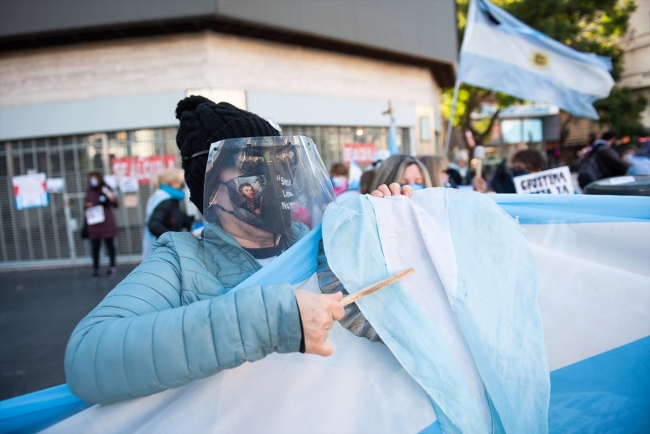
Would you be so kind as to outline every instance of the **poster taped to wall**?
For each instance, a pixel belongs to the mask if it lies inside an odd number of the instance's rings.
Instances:
[[[20,210],[38,207],[44,207],[49,205],[49,196],[46,189],[46,173],[35,173],[26,175],[12,177],[12,183],[14,194],[16,210]]]
[[[65,182],[64,178],[50,178],[46,179],[46,189],[47,193],[63,193],[65,189]]]
[[[104,175],[103,178],[105,184],[109,187],[115,192],[117,191],[118,181],[116,176],[112,175]]]
[[[164,155],[157,155],[146,157],[134,157],[114,158],[111,160],[112,172],[119,180],[126,177],[136,178],[140,184],[148,184],[152,177],[159,175],[164,169],[176,167],[176,156],[173,154],[166,154]]]
[[[129,177],[120,178],[120,182],[119,184],[120,190],[124,193],[135,193],[139,191],[139,182],[137,178]]]
[[[521,194],[574,194],[574,189],[573,182],[569,168],[566,166],[515,177],[514,178],[516,193]]]

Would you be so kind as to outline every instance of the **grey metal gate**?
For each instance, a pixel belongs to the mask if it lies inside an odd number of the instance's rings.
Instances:
[[[125,157],[146,157],[155,155],[174,154],[179,164],[178,152],[175,141],[176,127],[32,139],[0,142],[0,270],[38,266],[85,263],[90,263],[90,244],[80,238],[84,217],[83,201],[87,187],[88,173],[96,171],[111,175],[111,159]],[[119,261],[136,261],[140,258],[142,234],[146,203],[152,192],[149,185],[141,185],[137,197],[137,206],[128,209],[123,204],[114,211],[118,228],[116,243]],[[64,178],[65,194],[49,194],[50,203],[48,207],[16,210],[11,177],[33,173],[46,173],[47,178]],[[355,128],[330,126],[284,126],[283,133],[287,135],[301,134],[312,137],[316,143],[327,168],[334,162],[341,161],[344,144],[358,141]],[[388,128],[364,128],[364,140],[370,140],[381,148],[387,148]],[[409,141],[409,130],[400,128],[397,145],[406,152]]]
[[[80,238],[84,212],[83,201],[87,187],[88,173],[96,171],[111,175],[110,161],[116,157],[161,155],[178,153],[175,143],[176,128],[164,128],[132,131],[11,141],[0,143],[0,268],[21,268],[36,264],[41,265],[63,263],[84,263],[90,260],[90,244]],[[141,185],[136,208],[128,208],[121,206],[114,211],[118,228],[116,243],[118,250],[118,258],[134,260],[140,256],[143,225],[146,202],[151,193],[149,185]],[[45,173],[48,178],[63,178],[65,182],[65,192],[61,194],[53,193],[49,195],[50,203],[47,207],[17,210],[14,204],[12,177],[29,173]]]

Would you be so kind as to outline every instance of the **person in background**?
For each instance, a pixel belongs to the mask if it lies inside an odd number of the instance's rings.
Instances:
[[[457,152],[454,157],[454,162],[449,165],[449,172],[450,182],[457,187],[460,186],[472,186],[472,175],[468,168],[469,158],[467,151],[462,150]]]
[[[409,186],[414,190],[433,187],[427,170],[423,163],[418,160],[414,157],[406,155],[395,155],[385,160],[376,172],[375,178],[372,183],[371,191],[375,190],[381,185],[389,186],[393,183],[397,183],[401,186]]]
[[[636,149],[634,155],[626,156],[626,161],[631,165],[628,171],[628,174],[633,175],[650,175],[650,141],[646,141],[643,145]]]
[[[607,178],[625,175],[630,166],[612,147],[619,138],[618,132],[614,130],[609,130],[602,134],[600,139],[593,143],[590,147],[580,166],[578,180],[580,187],[584,189],[589,183],[602,179]]]
[[[389,151],[386,149],[380,149],[376,151],[375,151],[372,158],[372,164],[368,170],[377,170],[383,161],[387,159],[391,156]]]
[[[160,235],[168,231],[179,232],[185,229],[190,230],[195,218],[185,214],[181,207],[181,203],[185,197],[183,189],[185,184],[183,170],[178,168],[167,168],[159,176],[152,178],[152,186],[155,190],[147,203],[145,218],[145,224],[143,236],[143,261],[151,254],[153,245]]]
[[[334,188],[334,192],[337,197],[342,193],[348,189],[348,181],[349,171],[348,167],[341,163],[334,163],[331,167],[330,174],[331,180]]]
[[[543,153],[537,150],[531,149],[525,149],[513,154],[511,161],[511,167],[507,172],[511,181],[512,189],[505,191],[501,190],[500,193],[516,193],[514,185],[514,177],[539,172],[548,168],[548,163]],[[475,191],[481,193],[488,193],[488,184],[483,178],[477,177],[473,177],[472,184]]]
[[[371,193],[372,184],[376,174],[376,170],[372,169],[365,171],[362,175],[360,182],[360,194],[367,194]]]
[[[498,165],[491,181],[491,188],[497,193],[514,193],[516,192],[513,181],[512,166],[512,161],[515,154],[520,151],[528,149],[527,144],[520,142],[513,145],[509,148],[507,157]]]
[[[449,163],[446,157],[440,156],[421,156],[417,158],[424,164],[427,169],[433,187],[444,187],[448,188],[453,187],[449,181]]]
[[[116,252],[113,239],[118,231],[112,209],[118,207],[117,195],[104,181],[102,174],[98,172],[91,172],[88,180],[89,186],[85,195],[84,204],[85,210],[97,206],[102,206],[104,216],[104,220],[99,223],[88,225],[88,237],[92,243],[93,272],[92,277],[96,280],[99,276],[99,260],[101,241],[104,240],[104,244],[108,251],[110,260],[110,266],[107,272],[107,276],[110,280],[116,276]]]
[[[548,164],[546,158],[540,151],[533,149],[528,149],[517,152],[512,159],[511,172],[514,177],[539,172],[547,169]]]
[[[255,185],[250,178],[264,179],[270,171],[284,174],[295,188],[308,188],[312,195],[328,180],[321,162],[298,157],[302,145],[238,147],[239,140],[230,141],[224,152],[209,161],[211,144],[222,140],[246,137],[263,137],[272,144],[279,133],[272,124],[256,115],[223,102],[218,104],[199,96],[191,96],[179,101],[175,112],[180,124],[176,139],[192,201],[210,224],[204,230],[200,240],[188,233],[167,232],[158,239],[150,256],[122,281],[77,327],[70,338],[65,357],[65,370],[70,390],[86,402],[105,404],[148,395],[260,359],[271,353],[303,352],[328,356],[335,350],[326,340],[334,322],[343,318],[346,311],[341,305],[342,293],[326,295],[298,289],[278,277],[277,284],[245,286],[236,291],[231,291],[307,233],[310,228],[291,218],[282,205],[284,193],[270,185],[265,194],[259,219],[247,220],[253,214],[238,207],[237,186],[246,182]],[[326,204],[331,201],[333,193],[327,184]],[[372,327],[362,327],[360,334]]]

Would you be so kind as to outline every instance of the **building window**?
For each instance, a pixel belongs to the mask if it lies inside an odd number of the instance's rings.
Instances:
[[[510,120],[501,120],[501,132],[504,142],[511,143],[523,142],[528,143],[537,143],[542,142],[543,138],[542,127],[542,123],[541,119],[514,119]]]
[[[420,141],[422,142],[426,142],[430,141],[431,137],[430,122],[430,118],[427,116],[423,116],[419,118]]]

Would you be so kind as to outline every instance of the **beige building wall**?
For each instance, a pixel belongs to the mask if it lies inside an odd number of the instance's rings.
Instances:
[[[650,0],[636,0],[637,9],[630,19],[630,29],[627,35],[622,39],[622,46],[625,51],[624,58],[624,70],[620,84],[622,86],[627,86],[644,95],[650,100]],[[649,103],[643,115],[643,122],[645,126],[650,127],[650,105]]]
[[[182,89],[212,87],[353,98],[357,99],[390,100],[432,105],[436,99],[437,88],[428,69],[408,66],[305,48],[214,33],[198,34],[115,41],[45,49],[32,51],[3,53],[0,57],[0,103],[1,107],[131,94],[152,93]]]
[[[390,100],[395,107],[401,107],[397,113],[398,126],[411,128],[415,139],[411,141],[417,152],[431,153],[435,151],[435,116],[439,114],[439,90],[428,68],[406,65],[224,34],[206,32],[202,33],[110,41],[0,54],[0,109],[135,95],[156,94],[194,89],[225,89],[254,94],[260,94],[311,97],[313,101],[329,101],[330,107],[348,103],[349,121],[354,125],[355,102],[375,116],[374,126],[388,126],[388,116],[380,117],[379,103],[383,108]],[[430,140],[421,142],[416,119],[423,114],[430,115]]]

